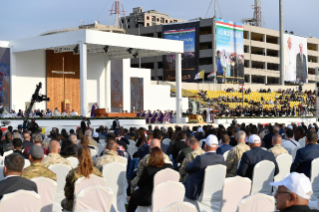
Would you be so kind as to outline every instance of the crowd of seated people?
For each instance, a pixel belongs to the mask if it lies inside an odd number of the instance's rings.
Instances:
[[[71,170],[66,177],[65,196],[61,203],[64,210],[72,211],[74,200],[74,189],[76,180],[82,177],[88,178],[92,174],[102,178],[101,168],[106,164],[115,161],[125,164],[127,168],[127,179],[130,185],[126,191],[129,198],[128,211],[133,212],[139,206],[150,206],[152,202],[152,195],[155,173],[167,168],[177,170],[186,189],[185,197],[192,200],[197,200],[201,194],[206,167],[214,165],[222,165],[226,167],[226,173],[227,177],[241,176],[253,179],[254,166],[260,161],[267,160],[274,164],[274,176],[280,172],[275,157],[281,154],[291,154],[294,147],[301,146],[290,168],[291,173],[288,177],[302,177],[308,184],[311,171],[311,161],[319,156],[318,134],[319,130],[318,125],[314,123],[309,125],[292,123],[288,125],[277,123],[273,125],[268,124],[264,125],[242,124],[233,122],[231,126],[225,128],[222,124],[215,127],[211,125],[195,126],[191,129],[187,126],[160,127],[149,125],[148,129],[132,127],[128,129],[121,127],[113,132],[102,126],[95,130],[91,129],[72,129],[68,132],[64,129],[53,128],[49,134],[43,135],[40,129],[34,131],[15,129],[10,126],[5,132],[0,130],[1,138],[1,155],[10,150],[14,150],[12,154],[6,156],[4,172],[5,179],[0,182],[0,199],[6,194],[22,189],[31,191],[38,192],[37,185],[29,180],[41,176],[57,181],[56,174],[47,168],[53,164],[71,164],[66,158],[76,156],[79,161],[78,166]],[[90,150],[103,141],[107,142],[102,152],[93,160]],[[136,151],[129,155],[128,151],[130,145],[136,146]],[[25,159],[30,161],[31,165],[23,170]],[[277,200],[277,208],[285,208],[278,198]],[[168,139],[168,143],[163,143],[163,139]],[[228,151],[226,159],[222,155]],[[286,188],[278,186],[280,191]],[[22,152],[22,148],[30,150]],[[293,190],[288,194],[293,196]]]
[[[173,111],[168,110],[163,113],[161,110],[153,111],[153,114],[151,110],[146,111],[145,109],[144,111],[137,112],[137,117],[145,118],[147,124],[148,123],[171,123],[172,121]]]

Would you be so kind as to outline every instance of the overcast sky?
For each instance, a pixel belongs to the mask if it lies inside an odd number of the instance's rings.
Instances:
[[[46,31],[60,28],[75,27],[81,24],[81,20],[85,20],[85,24],[92,23],[97,19],[102,24],[109,24],[109,12],[113,0],[0,0],[0,40],[10,41],[11,40],[36,36]],[[314,37],[319,38],[319,25],[318,20],[319,0],[283,0],[284,10],[284,30],[292,31],[296,34],[306,36],[310,33]],[[172,17],[188,20],[199,17],[205,17],[210,0],[122,0],[127,14],[131,12],[133,7],[143,7],[145,11],[155,9]],[[253,16],[253,11],[250,6],[255,0],[219,0],[219,3],[223,19],[238,22],[244,18],[249,18]],[[266,28],[277,30],[279,29],[279,7],[278,0],[262,0],[262,10],[264,19],[266,24]],[[209,13],[209,17],[213,17],[213,6]]]

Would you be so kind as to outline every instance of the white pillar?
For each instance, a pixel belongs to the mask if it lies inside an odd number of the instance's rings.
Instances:
[[[88,109],[87,94],[87,45],[83,43],[80,43],[80,84],[81,109],[81,115],[85,117],[86,116],[87,116]]]
[[[182,82],[182,67],[181,58],[181,54],[176,54],[175,57],[175,64],[176,74],[175,72],[176,78],[176,121],[177,123],[181,123],[182,119]]]
[[[13,53],[13,45],[11,41],[10,44],[10,101],[9,110],[11,111],[14,107],[13,99],[15,92],[14,93],[14,88],[13,83],[15,83],[16,79],[16,55],[17,54]],[[17,87],[16,85],[15,87]]]
[[[108,57],[106,57],[105,64],[105,89],[106,87],[105,96],[106,94],[105,99],[106,103],[105,104],[106,108],[105,108],[107,112],[111,112],[111,62]]]

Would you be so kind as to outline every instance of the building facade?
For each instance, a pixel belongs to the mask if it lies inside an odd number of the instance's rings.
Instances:
[[[244,48],[245,80],[246,84],[278,84],[280,76],[279,70],[280,58],[279,31],[258,27],[247,25],[244,24]],[[212,18],[208,19],[200,19],[200,41],[199,45],[200,51],[199,66],[199,70],[205,70],[206,75],[213,71],[213,48],[214,42],[213,27],[214,27]],[[308,69],[308,79],[309,83],[315,83],[315,68],[319,66],[319,39],[317,38],[307,37]],[[152,79],[157,80],[155,79],[163,80],[162,57],[141,58],[141,68],[148,68],[152,69]],[[140,29],[140,36],[163,38],[161,25],[155,25],[157,26],[144,27]],[[127,29],[127,33],[135,35],[138,35],[138,29]],[[131,64],[135,67],[139,66],[139,59],[133,59]]]
[[[167,14],[161,13],[160,13],[156,10],[143,11],[143,7],[136,7],[138,8],[133,8],[133,12],[132,14],[131,12],[129,16],[123,17],[121,18],[122,24],[125,29],[130,29],[139,28],[138,24],[140,24],[141,28],[143,27],[147,27],[165,24],[172,23],[180,22],[184,22],[185,20],[173,18],[168,16]]]

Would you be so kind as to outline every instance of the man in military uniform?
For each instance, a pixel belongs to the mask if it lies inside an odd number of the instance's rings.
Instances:
[[[38,177],[42,177],[49,178],[53,180],[57,181],[57,179],[56,174],[47,168],[43,166],[43,165],[41,162],[44,156],[44,152],[42,148],[41,147],[37,145],[33,145],[30,150],[29,159],[31,163],[31,165],[23,170],[22,175],[22,177],[29,179],[37,178]]]
[[[238,144],[229,151],[225,164],[227,168],[227,173],[226,177],[231,177],[236,176],[237,166],[238,168],[238,163],[242,156],[244,152],[251,150],[249,146],[245,144],[246,137],[246,133],[243,131],[238,131],[236,134],[236,139]]]
[[[150,154],[148,154],[144,156],[142,160],[139,161],[136,176],[131,182],[131,191],[133,192],[135,188],[136,187],[142,173],[144,168],[145,167],[147,166],[149,162]],[[158,139],[152,139],[150,143],[150,149],[157,147],[161,149],[161,141]],[[163,152],[164,158],[165,163],[170,162],[170,158]]]
[[[109,140],[107,143],[107,149],[108,150],[104,151],[103,156],[100,157],[96,159],[95,163],[97,168],[99,168],[101,171],[103,166],[104,165],[111,162],[119,162],[124,164],[127,165],[127,161],[126,158],[123,157],[118,155],[117,150],[117,144],[115,140]]]
[[[50,152],[47,157],[43,159],[42,163],[45,167],[49,167],[50,165],[57,164],[62,164],[69,165],[72,167],[69,161],[61,156],[59,153],[60,151],[60,143],[56,140],[51,140],[51,142],[49,148],[49,152]]]
[[[182,149],[179,153],[175,161],[177,163],[182,163],[186,156],[187,155],[192,152],[192,150],[190,146],[190,140],[194,138],[195,138],[195,136],[190,134],[188,135],[187,136],[185,142],[187,146],[187,147]]]
[[[205,151],[201,148],[199,143],[197,139],[196,138],[192,138],[190,139],[190,143],[189,145],[192,151],[191,153],[187,154],[185,158],[182,163],[181,168],[180,166],[179,172],[181,176],[180,180],[181,182],[185,181],[186,177],[186,173],[185,168],[188,163],[193,161],[196,157],[205,153]]]
[[[288,152],[285,148],[281,146],[282,139],[281,135],[277,134],[276,134],[272,137],[272,141],[273,147],[268,150],[269,151],[273,153],[275,157],[279,155],[280,154],[284,153],[288,153]]]

